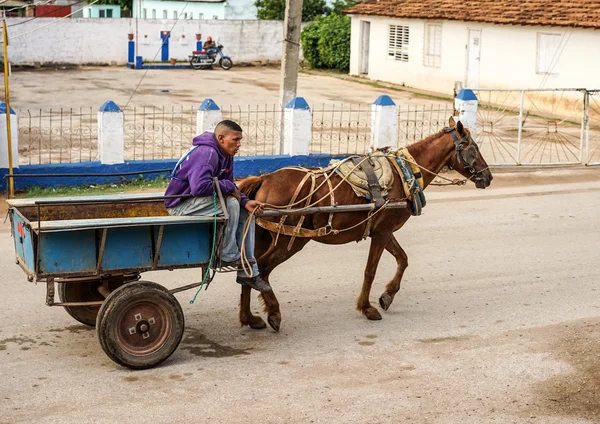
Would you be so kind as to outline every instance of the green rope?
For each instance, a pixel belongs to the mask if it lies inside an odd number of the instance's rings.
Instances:
[[[208,266],[202,280],[201,284],[192,300],[190,300],[189,304],[194,304],[195,301],[198,295],[204,286],[207,280],[209,274],[212,267],[215,253],[216,249],[217,229],[217,193],[213,191],[214,220],[213,223],[213,237],[212,250]]]

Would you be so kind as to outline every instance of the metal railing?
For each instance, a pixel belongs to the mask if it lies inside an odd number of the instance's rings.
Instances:
[[[230,119],[238,123],[243,128],[243,138],[239,154],[244,156],[274,155],[278,153],[281,136],[281,109],[276,105],[267,105],[263,105],[242,107],[238,106],[226,106],[221,108],[223,119]]]
[[[589,112],[588,99],[589,94],[586,90],[566,89],[480,89],[474,90],[479,100],[476,137],[482,152],[491,165],[545,165],[586,163],[585,155],[587,132],[586,116]]]
[[[451,103],[441,103],[443,104],[419,105],[399,105],[397,109],[398,111],[398,119],[397,123],[398,129],[398,146],[405,146],[421,140],[437,132],[448,125],[449,119],[454,113],[454,105]]]
[[[311,109],[312,118],[311,139],[311,153],[336,155],[351,154],[363,154],[368,151],[370,143],[371,121],[371,104],[343,105],[314,105]]]
[[[51,108],[49,109],[31,109],[19,110],[17,114],[19,135],[19,165],[79,162],[97,160],[97,112],[91,108]]]
[[[124,152],[126,160],[145,160],[178,158],[190,147],[191,141],[196,134],[196,107],[151,107],[134,107],[124,111],[124,142],[125,148]]]

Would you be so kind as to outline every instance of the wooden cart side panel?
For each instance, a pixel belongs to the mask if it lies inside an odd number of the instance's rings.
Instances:
[[[199,266],[209,262],[213,241],[212,224],[208,223],[201,223],[203,224],[165,226],[159,254],[158,267],[171,267],[176,268],[184,265],[195,264]],[[156,246],[159,232],[157,226],[154,235],[154,241]]]
[[[32,231],[26,219],[15,209],[11,208],[9,213],[11,218],[11,230],[14,242],[16,259],[18,260],[19,264],[30,277],[35,275],[35,253],[36,239],[37,235]]]
[[[49,274],[78,273],[87,273],[91,274],[95,272],[96,268],[97,249],[96,230],[92,229],[85,229],[87,230],[40,233],[41,246],[40,251],[39,266],[40,274],[44,275]]]

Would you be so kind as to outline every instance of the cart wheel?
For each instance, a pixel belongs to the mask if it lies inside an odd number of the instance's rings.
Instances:
[[[102,285],[102,280],[95,281],[87,281],[64,283],[58,283],[58,294],[61,302],[75,302],[104,301],[105,297],[98,291],[98,287]],[[96,325],[96,319],[100,306],[64,306],[65,311],[76,320],[84,324],[92,327]],[[110,293],[121,286],[127,281],[135,280],[140,277],[137,275],[131,275],[116,277],[109,280],[107,289]]]
[[[96,324],[99,341],[106,354],[116,363],[134,369],[144,369],[152,367],[166,360],[177,348],[182,338],[184,329],[184,318],[182,308],[174,296],[165,288],[158,284],[144,281],[127,284],[115,290],[100,307]]]

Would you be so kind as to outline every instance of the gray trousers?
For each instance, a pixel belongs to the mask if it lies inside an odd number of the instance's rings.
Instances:
[[[249,214],[245,209],[240,207],[238,200],[232,196],[227,196],[225,200],[227,211],[229,218],[225,229],[221,259],[228,262],[236,260],[240,258],[240,252],[243,235],[243,229]],[[212,197],[195,197],[186,200],[174,207],[168,209],[169,215],[180,216],[214,216],[215,211],[214,202]],[[258,268],[254,256],[255,222],[254,216],[252,220],[244,245],[247,258],[255,262],[252,266],[252,277],[259,276]],[[220,203],[217,198],[216,207],[217,215],[223,215],[223,211]],[[238,272],[238,276],[245,277],[245,272],[242,270]]]

